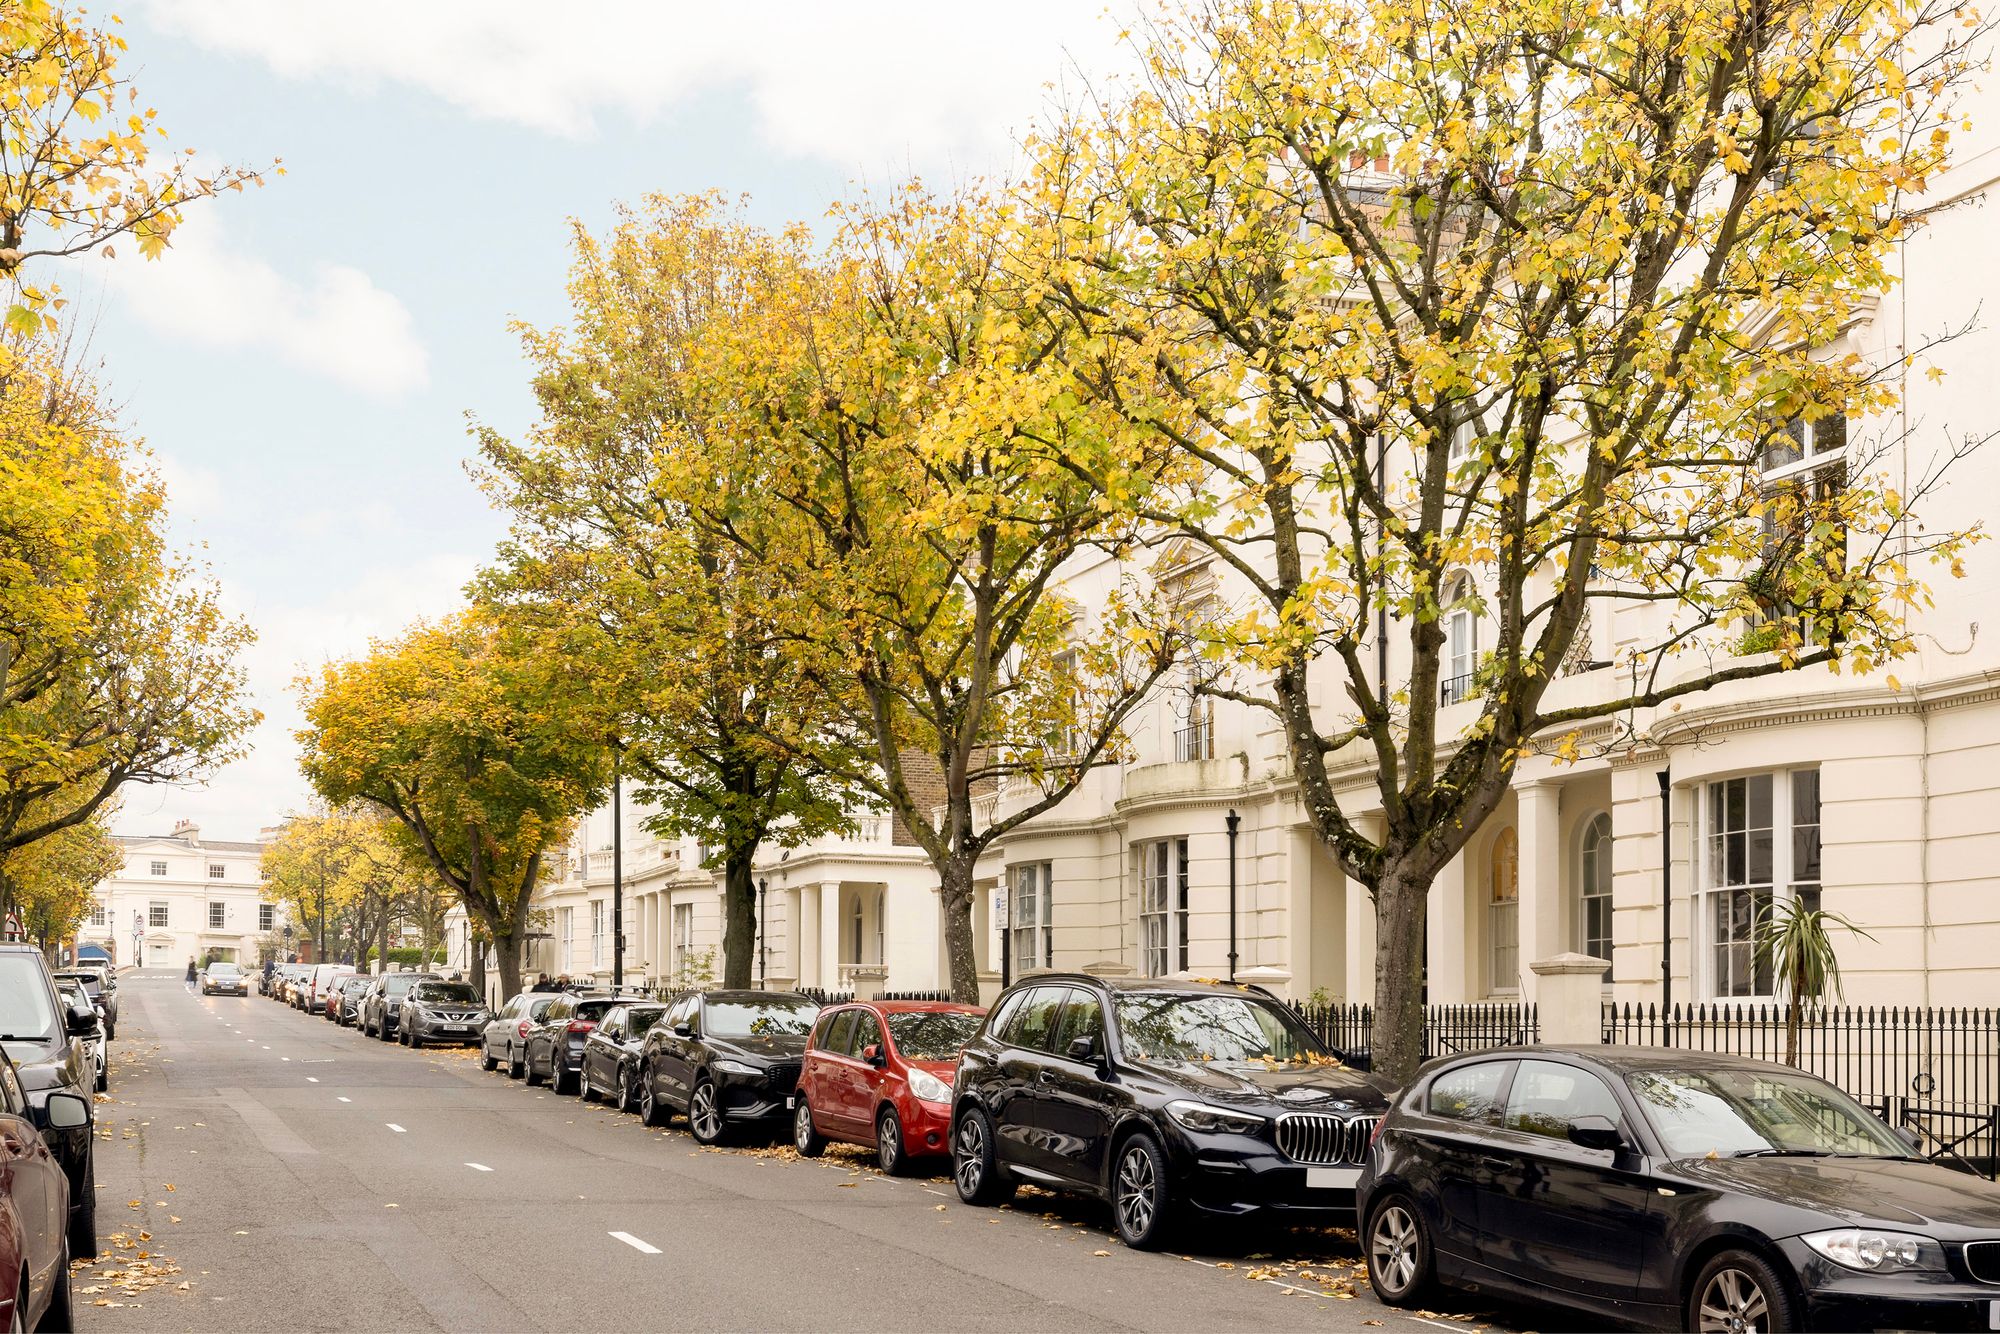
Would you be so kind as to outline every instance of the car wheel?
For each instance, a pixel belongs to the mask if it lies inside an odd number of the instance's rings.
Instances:
[[[492,1053],[489,1046],[482,1041],[481,1069],[490,1072],[497,1068],[499,1061]]]
[[[424,1045],[424,1040],[415,1027],[411,1026],[408,1032],[407,1044],[412,1050],[419,1049]]]
[[[876,1125],[878,1166],[886,1175],[897,1176],[905,1174],[908,1169],[908,1158],[904,1151],[902,1127],[894,1108],[884,1107],[878,1116]]]
[[[542,1076],[537,1070],[531,1052],[525,1052],[524,1059],[525,1082],[529,1087],[539,1086],[542,1082]]]
[[[1159,1249],[1171,1231],[1173,1209],[1165,1155],[1151,1135],[1142,1132],[1125,1141],[1119,1152],[1112,1183],[1112,1204],[1117,1232],[1126,1245],[1137,1250]]]
[[[642,1072],[639,1107],[642,1123],[649,1127],[661,1127],[667,1125],[670,1119],[670,1113],[657,1094],[655,1077],[650,1071]]]
[[[102,1092],[108,1091],[108,1065],[100,1063],[96,1072],[95,1091]]]
[[[94,1152],[87,1158],[79,1192],[81,1204],[72,1206],[67,1247],[71,1258],[91,1260],[98,1256],[98,1247],[95,1231],[95,1193]]]
[[[1714,1256],[1702,1267],[1687,1296],[1686,1328],[1692,1331],[1725,1331],[1729,1334],[1772,1334],[1797,1328],[1793,1303],[1785,1282],[1763,1258],[1746,1250],[1729,1250]]]
[[[508,1076],[512,1079],[524,1079],[525,1071],[524,1062],[510,1042],[507,1051],[506,1063]]]
[[[802,1157],[814,1158],[822,1155],[827,1145],[826,1139],[816,1130],[808,1103],[803,1097],[797,1097],[795,1107],[793,1133],[793,1146]]]
[[[995,1136],[991,1119],[982,1108],[973,1105],[960,1113],[953,1130],[953,1175],[960,1198],[969,1205],[998,1205],[1012,1197],[1015,1184],[1003,1178],[997,1161]]]
[[[615,1105],[618,1111],[630,1113],[633,1109],[634,1095],[629,1067],[621,1065],[619,1070]]]
[[[595,1101],[586,1061],[579,1071],[577,1078],[577,1094],[581,1102],[588,1103]]]
[[[70,1274],[70,1249],[65,1239],[52,1279],[49,1301],[37,1326],[37,1330],[68,1334],[74,1327],[71,1279]],[[17,1298],[17,1307],[25,1302],[27,1294],[25,1287]]]
[[[689,1099],[688,1118],[691,1133],[697,1143],[706,1146],[718,1145],[724,1138],[725,1122],[714,1084],[705,1078],[696,1083]]]
[[[1425,1295],[1432,1281],[1432,1254],[1428,1234],[1416,1205],[1405,1196],[1393,1195],[1381,1201],[1371,1214],[1366,1233],[1365,1260],[1371,1285],[1381,1301],[1394,1306],[1415,1305]]]

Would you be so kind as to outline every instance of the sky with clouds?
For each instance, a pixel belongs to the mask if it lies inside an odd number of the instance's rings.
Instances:
[[[148,441],[170,490],[177,540],[203,549],[230,601],[260,632],[248,665],[264,722],[252,755],[200,787],[129,789],[117,822],[122,832],[162,832],[185,817],[216,838],[246,838],[307,801],[291,736],[299,722],[289,685],[303,668],[354,654],[417,616],[447,612],[503,528],[465,472],[468,414],[508,432],[526,427],[532,409],[511,320],[547,325],[562,320],[567,220],[603,226],[615,203],[655,191],[747,193],[758,221],[816,220],[856,182],[879,183],[912,172],[947,181],[1006,169],[1017,134],[1048,105],[1050,84],[1099,74],[1119,63],[1116,26],[1090,0],[1017,0],[1003,7],[882,0],[856,6],[765,0],[754,6],[606,0],[572,9],[499,0],[311,5],[284,0],[142,0],[124,11],[129,64],[174,142],[213,161],[256,166],[282,157],[286,175],[193,211],[165,259],[82,260],[60,279],[82,313],[129,426]]]

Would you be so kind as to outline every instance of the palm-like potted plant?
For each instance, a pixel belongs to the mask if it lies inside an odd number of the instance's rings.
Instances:
[[[1830,931],[1842,930],[1872,942],[1873,937],[1845,917],[1797,898],[1778,904],[1764,919],[1755,939],[1758,964],[1769,968],[1775,983],[1786,999],[1785,1062],[1796,1066],[1805,1007],[1822,999],[1830,990],[1836,998],[1844,998],[1839,963]]]

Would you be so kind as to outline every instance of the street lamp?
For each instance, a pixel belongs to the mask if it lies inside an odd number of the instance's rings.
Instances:
[[[764,987],[767,973],[766,918],[767,909],[768,877],[760,877],[758,884],[758,977],[760,989]]]
[[[617,754],[614,749],[613,790],[613,943],[613,992],[622,991],[624,978],[623,958],[624,938],[622,923],[622,803],[619,769],[617,763]]]
[[[1228,844],[1228,910],[1229,920],[1228,981],[1235,982],[1238,959],[1237,924],[1237,841],[1240,818],[1236,810],[1232,809],[1227,813],[1225,821]]]

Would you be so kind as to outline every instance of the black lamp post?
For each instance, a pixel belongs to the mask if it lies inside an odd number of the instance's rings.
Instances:
[[[1234,983],[1238,961],[1237,932],[1237,841],[1240,818],[1237,812],[1232,809],[1226,815],[1225,823],[1228,843],[1228,912],[1229,920],[1228,979]]]
[[[764,987],[767,975],[767,965],[766,922],[768,902],[768,876],[759,878],[758,887],[758,924],[757,939],[758,961],[758,979],[760,989]]]
[[[623,959],[624,947],[622,904],[622,803],[619,771],[614,759],[613,782],[613,937],[614,941],[612,979],[614,992],[623,990],[624,979]]]

